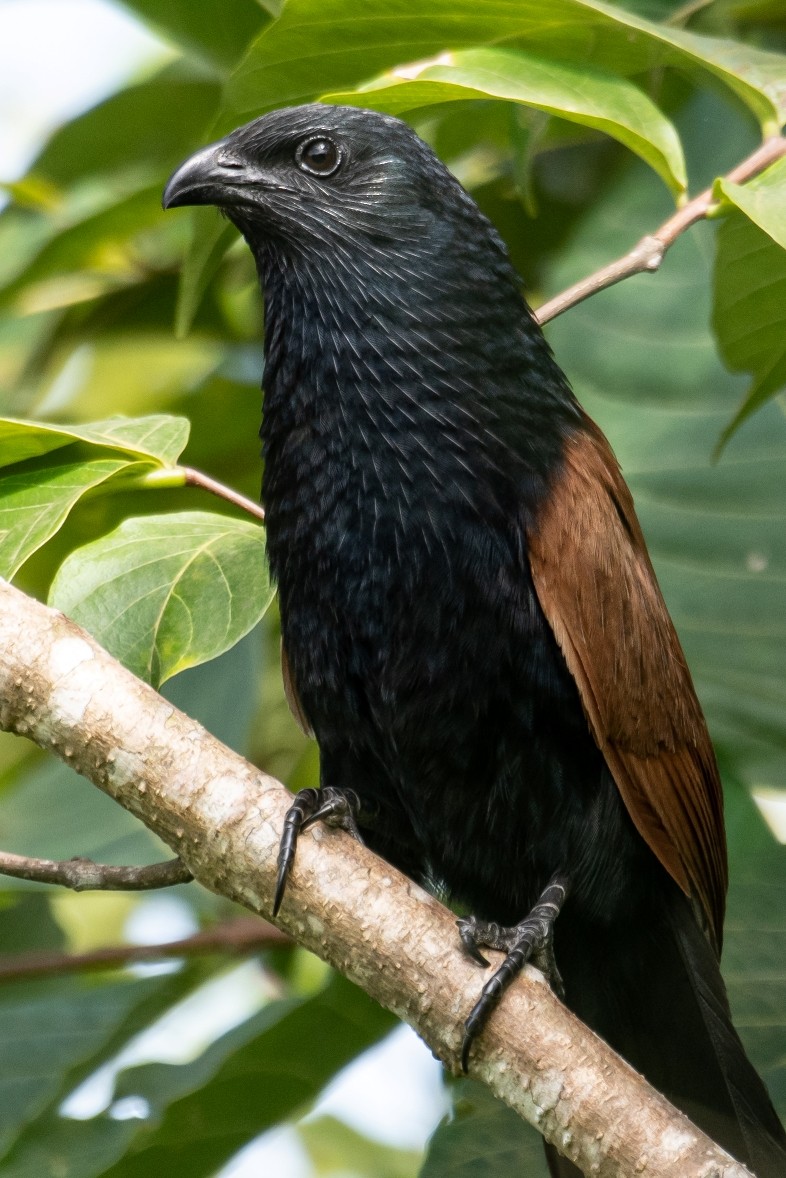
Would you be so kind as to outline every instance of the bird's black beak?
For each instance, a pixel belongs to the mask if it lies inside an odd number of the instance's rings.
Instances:
[[[228,189],[248,182],[247,166],[232,153],[225,140],[221,140],[193,154],[172,174],[164,190],[162,204],[164,209],[190,205],[221,205],[233,203],[228,196]]]

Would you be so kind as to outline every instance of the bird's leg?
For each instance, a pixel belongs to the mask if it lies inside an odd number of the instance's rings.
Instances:
[[[376,811],[362,803],[357,793],[353,790],[326,786],[319,789],[307,788],[297,793],[285,817],[278,855],[278,870],[273,909],[274,916],[278,913],[284,894],[288,877],[294,860],[298,836],[311,825],[320,820],[331,826],[345,830],[359,842],[364,843],[358,825],[372,822]]]
[[[553,950],[553,928],[569,890],[568,876],[557,872],[551,879],[527,917],[514,927],[504,927],[472,917],[461,918],[457,922],[463,946],[474,960],[487,968],[490,964],[478,949],[482,946],[503,951],[508,955],[484,986],[480,997],[465,1022],[461,1058],[462,1070],[466,1072],[471,1046],[507,988],[527,963],[533,963],[545,974],[555,992],[561,997],[563,989]]]

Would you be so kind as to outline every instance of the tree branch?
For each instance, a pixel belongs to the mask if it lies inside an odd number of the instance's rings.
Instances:
[[[248,954],[264,949],[292,944],[292,939],[285,933],[257,917],[240,917],[179,940],[151,945],[124,945],[107,947],[79,954],[40,952],[0,956],[0,982],[34,979],[38,977],[114,969],[124,965],[148,961],[160,961],[167,958],[188,958],[219,953]]]
[[[279,783],[256,770],[114,661],[94,640],[63,616],[0,581],[0,727],[24,735],[57,754],[138,817],[170,845],[202,884],[267,917],[271,910],[279,835],[291,797]],[[627,1178],[635,1172],[664,1178],[750,1178],[748,1171],[715,1146],[559,1003],[536,970],[528,969],[493,1015],[473,1053],[469,1071],[529,1121],[585,1172],[600,1178]],[[462,1021],[475,1002],[484,974],[460,951],[453,915],[431,896],[340,831],[315,826],[299,842],[296,866],[277,924],[301,944],[318,954],[415,1028],[435,1053],[455,1069],[460,1048]]]
[[[194,878],[179,858],[140,867],[99,864],[87,858],[77,857],[64,861],[40,859],[0,851],[0,873],[17,878],[51,884],[57,884],[76,891],[93,890],[125,890],[134,891],[158,889],[189,882]]]
[[[683,232],[698,221],[705,218],[715,206],[712,186],[679,209],[652,234],[646,235],[628,253],[562,292],[541,306],[534,314],[536,321],[542,325],[600,291],[637,273],[658,271],[668,249]],[[728,181],[742,183],[757,175],[786,154],[786,137],[776,136],[766,140],[760,147],[725,176]]]

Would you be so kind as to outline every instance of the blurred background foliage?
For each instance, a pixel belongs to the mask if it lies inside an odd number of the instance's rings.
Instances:
[[[669,215],[686,184],[693,195],[751,152],[786,117],[786,17],[781,0],[633,0],[617,6],[585,0],[434,0],[424,10],[413,0],[127,0],[125,8],[159,38],[159,57],[103,101],[56,129],[22,178],[8,181],[0,225],[0,414],[61,423],[58,445],[31,427],[0,430],[0,557],[21,586],[45,599],[50,591],[137,670],[163,686],[163,692],[235,749],[294,788],[317,782],[317,754],[289,717],[279,677],[277,618],[270,596],[258,557],[260,532],[230,507],[170,478],[190,422],[184,462],[257,499],[262,313],[251,256],[214,209],[163,215],[159,195],[169,172],[195,148],[273,106],[330,96],[403,114],[433,145],[504,235],[534,305],[626,250]],[[156,897],[66,895],[5,878],[0,889],[0,1044],[0,1171],[7,1178],[251,1174],[456,1178],[545,1173],[538,1139],[517,1118],[469,1081],[447,1086],[423,1049],[359,992],[300,950],[278,948],[239,964],[218,953],[158,969],[52,970],[33,981],[12,975],[41,951],[65,955],[139,939],[161,941],[231,921],[240,910],[192,884]],[[732,874],[725,970],[738,1025],[782,1112],[786,1114],[786,854],[774,835],[786,789],[786,424],[780,392],[786,382],[786,164],[744,187],[717,185],[718,216],[679,239],[657,276],[632,279],[580,305],[546,331],[583,404],[609,434],[633,489],[657,570],[695,676],[724,772]],[[140,824],[61,765],[17,738],[0,739],[0,848],[30,855],[144,864],[167,853]],[[172,557],[173,537],[219,535],[237,600],[252,601],[240,631],[189,647],[177,628],[141,650],[102,621],[94,592],[122,606],[134,569],[126,563],[129,535]],[[158,415],[156,445],[132,426],[83,427],[116,415]],[[193,612],[208,630],[218,589],[192,587]]]

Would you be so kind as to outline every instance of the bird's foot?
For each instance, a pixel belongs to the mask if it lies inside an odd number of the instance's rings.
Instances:
[[[462,1071],[466,1072],[471,1047],[507,988],[528,962],[536,965],[545,975],[558,996],[563,997],[563,985],[556,963],[553,946],[553,927],[568,892],[568,879],[563,873],[557,873],[551,879],[528,916],[516,926],[506,927],[465,916],[457,921],[462,944],[469,955],[486,968],[490,964],[480,951],[479,945],[506,952],[505,959],[484,986],[480,997],[465,1022],[461,1056]]]
[[[300,834],[317,821],[323,821],[327,824],[347,831],[359,842],[363,842],[357,821],[362,809],[359,797],[353,790],[325,787],[320,789],[306,788],[297,793],[285,817],[278,855],[278,874],[273,909],[274,916],[278,913],[295,855],[297,841]]]

